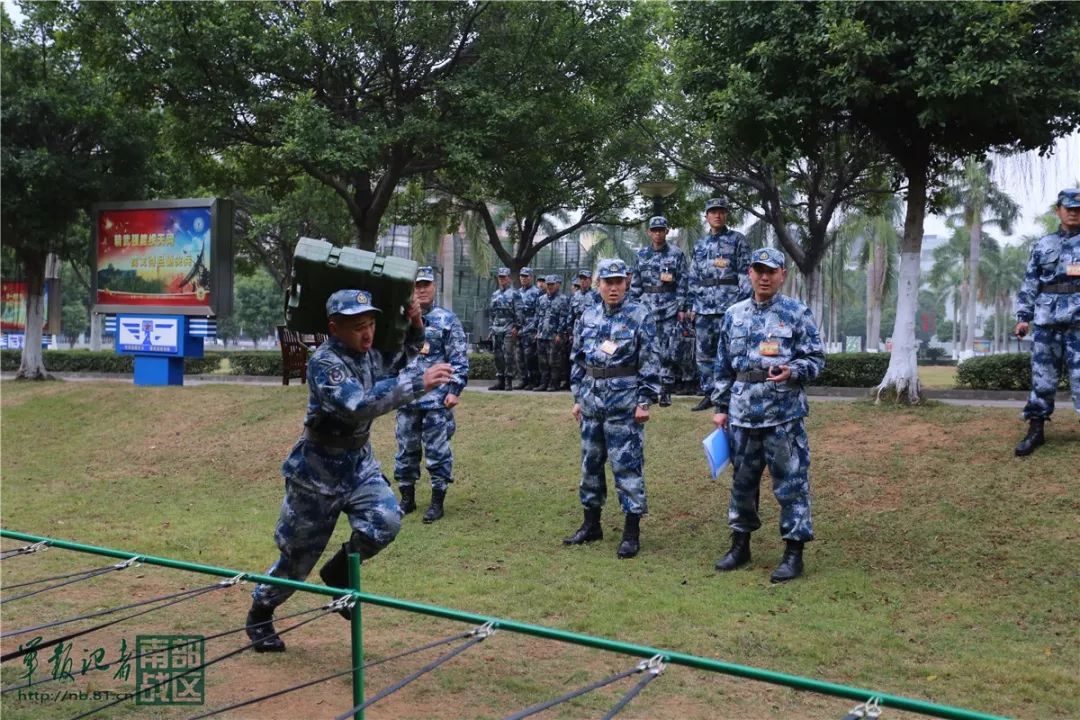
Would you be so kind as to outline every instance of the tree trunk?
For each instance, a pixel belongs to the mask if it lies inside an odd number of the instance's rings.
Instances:
[[[806,281],[808,301],[807,303],[816,321],[820,325],[824,319],[824,298],[823,275],[820,264],[812,269],[806,276]]]
[[[873,245],[870,261],[867,268],[867,332],[866,347],[877,349],[880,342],[880,332],[882,306],[887,269],[887,264],[886,260],[887,248],[883,242],[878,242]]]
[[[100,351],[102,343],[102,315],[92,312],[90,315],[90,336],[89,343],[91,351]]]
[[[970,230],[969,271],[969,287],[968,287],[966,324],[968,328],[967,341],[965,348],[968,352],[973,352],[973,346],[976,333],[976,314],[978,298],[978,271],[980,259],[981,227],[981,209],[976,207],[976,214],[973,218]]]
[[[901,250],[901,262],[898,282],[896,319],[892,336],[892,348],[890,362],[885,375],[876,389],[877,402],[890,389],[895,392],[897,401],[914,404],[919,402],[920,387],[917,365],[917,346],[915,334],[915,318],[918,302],[921,248],[927,197],[926,163],[920,169],[907,171],[909,185],[904,232]]]
[[[954,291],[953,298],[953,312],[952,317],[953,321],[952,334],[952,353],[953,359],[959,359],[959,306],[958,293]]]
[[[24,251],[21,255],[27,290],[26,326],[20,366],[15,379],[40,380],[50,380],[54,379],[46,370],[43,360],[42,343],[43,335],[42,331],[45,319],[44,292],[46,253],[34,251]]]

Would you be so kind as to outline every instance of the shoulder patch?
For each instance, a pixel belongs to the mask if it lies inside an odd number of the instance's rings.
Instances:
[[[327,383],[333,385],[338,385],[345,381],[346,375],[344,370],[339,365],[331,368],[327,374]]]

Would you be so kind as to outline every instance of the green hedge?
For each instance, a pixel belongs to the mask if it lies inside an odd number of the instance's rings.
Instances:
[[[238,375],[265,376],[281,376],[283,372],[281,353],[277,348],[271,351],[249,351],[228,353],[228,357],[230,362],[231,374]]]
[[[827,355],[825,368],[813,384],[819,386],[844,387],[875,387],[885,375],[890,359],[889,353],[837,353]]]
[[[969,358],[957,366],[956,380],[958,387],[992,390],[1017,390],[1026,391],[1031,389],[1031,355],[1024,353],[1011,353]],[[1069,387],[1067,373],[1063,373],[1060,388],[1065,389]]]
[[[43,350],[43,358],[46,369],[52,372],[114,373],[129,374],[133,373],[133,356],[116,354],[113,350],[96,351],[84,350]],[[222,358],[230,356],[226,353],[211,351],[202,358],[185,358],[185,373],[192,375],[213,373],[219,369]],[[0,370],[14,372],[18,370],[21,360],[21,350],[5,350],[0,351]]]

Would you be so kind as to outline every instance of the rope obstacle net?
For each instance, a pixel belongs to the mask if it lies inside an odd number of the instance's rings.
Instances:
[[[505,716],[507,720],[528,718],[597,690],[630,679],[636,679],[602,717],[613,719],[674,664],[857,701],[842,720],[882,717],[885,707],[933,717],[960,720],[1002,720],[996,716],[945,705],[661,649],[402,600],[361,592],[359,555],[350,556],[350,588],[336,588],[159,557],[0,529],[0,537],[31,543],[0,551],[0,560],[26,564],[42,552],[55,548],[86,554],[116,558],[119,562],[3,585],[0,597],[0,612],[7,612],[20,601],[142,566],[163,567],[224,578],[217,582],[21,628],[0,631],[0,664],[20,660],[29,668],[37,653],[163,609],[222,594],[244,582],[271,583],[331,599],[324,604],[277,618],[279,636],[291,633],[345,609],[351,610],[351,667],[192,715],[189,720],[207,718],[261,703],[346,676],[352,676],[352,706],[333,715],[334,720],[361,719],[368,708],[489,639],[500,630],[615,652],[639,659],[622,670]],[[471,628],[370,661],[364,661],[361,607],[363,603],[467,623]],[[257,644],[251,642],[167,674],[162,679],[137,686],[137,693],[118,694],[115,698],[74,715],[71,720],[95,716],[108,717],[108,709],[160,692],[163,688],[185,682],[209,668],[237,656]],[[369,697],[364,694],[364,670],[449,645],[450,649]],[[183,651],[198,643],[200,652],[207,642],[246,632],[246,625],[183,642],[152,648],[125,656],[127,662]],[[71,672],[32,678],[32,670],[23,681],[0,686],[0,698],[65,679],[75,679]],[[112,663],[84,662],[80,675],[111,668]],[[76,630],[56,629],[85,621],[95,621]],[[9,572],[5,562],[0,571]]]

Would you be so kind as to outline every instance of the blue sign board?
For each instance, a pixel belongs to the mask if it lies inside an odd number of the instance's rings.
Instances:
[[[204,337],[206,329],[205,323],[198,324],[197,330],[192,327],[192,319],[183,315],[139,315],[117,314],[115,344],[117,353],[134,355],[134,381],[136,385],[183,385],[184,357],[202,357]]]

